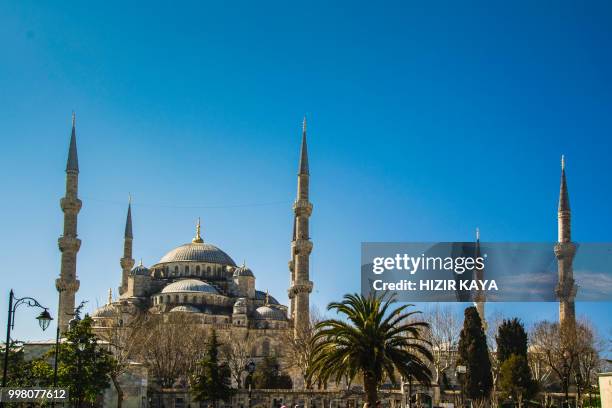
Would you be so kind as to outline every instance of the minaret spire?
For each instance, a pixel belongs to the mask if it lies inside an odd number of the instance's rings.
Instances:
[[[70,140],[69,151],[67,162],[66,171],[68,171],[79,173],[78,158],[76,140],[76,118],[74,110],[72,113],[72,128]]]
[[[302,127],[302,136],[300,156],[299,165],[299,174],[303,174],[308,175],[309,173],[308,155],[307,146],[307,142],[306,133],[307,127],[306,116],[304,116]]]
[[[65,195],[59,202],[64,215],[63,233],[58,240],[58,245],[61,252],[61,263],[60,276],[56,281],[56,287],[59,293],[58,324],[61,333],[65,333],[68,328],[68,322],[74,313],[75,303],[75,295],[79,288],[80,284],[76,277],[76,271],[77,254],[80,248],[81,242],[77,235],[77,226],[78,214],[82,206],[82,202],[78,197],[78,177],[79,173],[76,138],[75,115],[73,111],[72,120],[72,127],[66,169],[66,182]]]
[[[126,218],[124,237],[124,246],[123,255],[120,260],[120,264],[122,271],[121,280],[121,284],[119,288],[119,292],[120,296],[124,295],[127,291],[128,287],[128,278],[135,262],[133,258],[133,239],[132,216],[131,208],[132,198],[130,193],[128,196],[128,206]]]
[[[474,305],[477,310],[481,320],[483,329],[486,331],[488,325],[486,321],[485,308],[486,296],[483,290],[477,290],[474,296]],[[476,231],[475,258],[481,257],[480,238],[480,230],[477,226]],[[484,269],[476,268],[474,270],[474,279],[481,281],[484,279]]]
[[[571,214],[565,168],[566,164],[565,158],[562,154],[561,159],[561,176],[560,191],[558,207],[558,242],[555,246],[554,251],[557,259],[558,275],[558,283],[556,289],[556,294],[559,300],[559,320],[562,325],[568,323],[573,326],[575,323],[575,305],[574,300],[577,292],[577,288],[573,276],[573,260],[576,250],[576,246],[571,240]]]
[[[309,200],[309,176],[308,157],[306,137],[306,118],[303,120],[302,135],[299,164],[297,196],[293,206],[294,214],[294,226],[293,239],[291,245],[291,259],[289,263],[291,285],[288,292],[291,303],[291,317],[293,321],[295,338],[301,336],[310,327],[309,298],[313,285],[309,277],[309,259],[313,245],[309,233],[309,221],[313,207]]]
[[[108,293],[108,300],[107,304],[110,305],[112,302],[113,301],[112,296],[112,288],[109,288]]]
[[[201,237],[201,226],[200,217],[198,217],[196,227],[196,233],[195,237],[192,240],[193,243],[203,243],[203,239]]]

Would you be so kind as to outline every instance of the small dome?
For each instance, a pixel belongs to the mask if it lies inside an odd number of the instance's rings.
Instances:
[[[255,319],[260,320],[271,320],[286,321],[287,317],[285,313],[279,309],[268,306],[262,306],[257,308],[255,312]]]
[[[178,247],[172,250],[162,257],[159,263],[164,263],[190,261],[206,262],[232,266],[236,266],[235,263],[228,254],[215,246],[204,242],[191,242]]]
[[[117,313],[117,312],[114,306],[110,304],[107,304],[95,310],[91,316],[93,318],[107,318],[116,317]]]
[[[194,279],[184,279],[172,283],[166,286],[162,289],[161,293],[193,292],[203,292],[215,294],[218,294],[218,291],[212,286],[202,281]]]
[[[266,292],[257,290],[255,294],[255,299],[264,301],[266,300],[266,296],[268,296],[268,303],[274,305],[279,305],[279,303],[275,298],[270,295],[267,295]]]
[[[240,298],[234,303],[234,307],[242,307],[247,306],[246,299],[244,298]]]
[[[184,312],[195,313],[199,313],[200,311],[199,309],[193,306],[189,305],[179,305],[181,306],[176,306],[169,311],[172,312]]]
[[[235,269],[234,274],[233,272],[233,277],[254,277],[254,275],[251,269],[249,268],[244,264],[243,265]]]
[[[138,266],[131,270],[130,275],[135,276],[137,275],[142,276],[150,276],[150,270],[143,265],[141,260]]]

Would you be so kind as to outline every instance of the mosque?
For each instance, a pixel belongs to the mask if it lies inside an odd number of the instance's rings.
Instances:
[[[306,136],[306,122],[304,118],[297,179],[297,197],[293,205],[294,219],[289,266],[290,284],[288,291],[290,307],[280,304],[275,297],[256,288],[256,275],[246,264],[238,265],[230,255],[204,239],[198,218],[194,237],[188,242],[168,251],[153,265],[135,264],[133,253],[132,205],[128,204],[125,226],[123,253],[119,261],[121,269],[118,299],[113,300],[111,292],[107,304],[95,310],[92,315],[95,331],[102,331],[123,321],[122,314],[129,309],[153,314],[182,313],[208,327],[223,331],[247,333],[255,332],[257,356],[264,356],[279,352],[280,343],[287,337],[280,334],[296,334],[310,322],[309,299],[313,284],[309,279],[309,258],[312,248],[309,232],[309,218],[312,212],[312,205],[309,200],[309,172]],[[61,254],[61,272],[56,284],[59,295],[59,326],[62,333],[66,331],[75,307],[75,295],[79,288],[77,276],[77,255],[81,242],[77,233],[77,219],[82,203],[78,196],[78,181],[79,171],[74,113],[66,169],[66,192],[60,202],[64,217],[64,231],[58,241]]]

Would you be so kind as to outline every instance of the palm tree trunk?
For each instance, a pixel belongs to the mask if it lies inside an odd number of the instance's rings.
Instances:
[[[366,398],[369,408],[375,408],[377,399],[378,399],[377,394],[377,383],[375,379],[372,375],[368,373],[363,373],[364,390],[366,394]]]

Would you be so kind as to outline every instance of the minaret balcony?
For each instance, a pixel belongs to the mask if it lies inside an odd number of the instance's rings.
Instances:
[[[313,206],[308,200],[304,199],[298,199],[294,202],[293,207],[294,213],[298,216],[309,216],[312,214]]]
[[[75,237],[74,237],[63,236],[58,239],[58,245],[61,252],[65,252],[66,250],[76,252],[80,249],[81,241],[81,240]]]
[[[555,255],[557,259],[566,259],[571,261],[575,255],[576,249],[576,245],[571,242],[560,242],[555,244],[554,251]]]
[[[80,282],[79,280],[67,281],[62,279],[64,278],[60,278],[56,279],[56,287],[58,291],[63,292],[77,292],[80,286]]]
[[[68,197],[64,197],[60,199],[60,206],[63,212],[79,212],[82,207],[82,203],[81,199]]]

